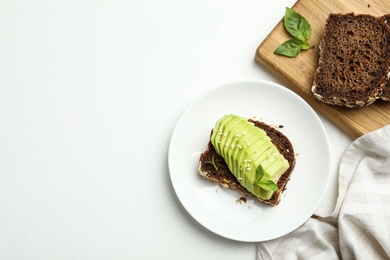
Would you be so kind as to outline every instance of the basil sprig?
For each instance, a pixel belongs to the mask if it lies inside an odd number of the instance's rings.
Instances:
[[[288,40],[279,46],[274,52],[275,54],[282,55],[289,57],[295,57],[299,54],[301,50],[309,49],[314,47],[307,42],[311,35],[311,27],[309,22],[305,18],[295,11],[287,7],[286,6],[286,10],[284,18],[284,26],[287,31],[293,38]]]
[[[276,191],[279,189],[276,183],[271,180],[263,180],[264,174],[264,170],[262,166],[260,165],[256,168],[257,180],[254,184],[267,191]]]

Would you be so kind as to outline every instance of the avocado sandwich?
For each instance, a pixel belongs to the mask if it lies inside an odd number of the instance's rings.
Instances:
[[[227,189],[235,190],[245,197],[252,198],[273,206],[279,204],[282,194],[285,189],[295,165],[295,155],[293,147],[289,139],[275,127],[263,122],[231,114],[224,116],[216,122],[215,126],[212,130],[208,144],[207,149],[200,155],[198,171],[201,176]]]

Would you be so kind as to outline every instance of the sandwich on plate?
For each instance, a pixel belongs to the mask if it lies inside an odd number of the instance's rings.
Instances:
[[[227,189],[231,189],[239,192],[241,196],[253,198],[272,206],[279,204],[283,193],[294,169],[296,160],[293,146],[289,139],[280,131],[275,127],[263,122],[231,114],[224,116],[216,122],[215,127],[212,129],[207,149],[200,155],[198,171],[201,176]]]

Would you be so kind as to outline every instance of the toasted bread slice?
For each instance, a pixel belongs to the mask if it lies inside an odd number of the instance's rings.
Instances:
[[[324,102],[329,104],[350,107],[360,107],[368,105],[379,99],[382,94],[390,67],[390,43],[389,45],[390,29],[383,21],[383,19],[365,14],[350,14],[330,14],[326,22],[325,31],[319,46],[320,54],[318,66],[313,79],[312,92],[315,97]]]
[[[238,191],[242,196],[247,197],[254,198],[267,204],[274,206],[280,203],[282,194],[285,189],[295,165],[296,160],[293,147],[289,139],[282,133],[275,128],[263,122],[253,120],[249,118],[249,121],[254,123],[256,127],[263,129],[265,131],[279,151],[289,163],[289,167],[280,178],[277,184],[279,188],[279,190],[273,193],[272,197],[268,200],[264,200],[254,195],[243,187],[238,181],[234,175],[232,174],[223,158],[219,154],[218,155],[210,140],[207,149],[201,155],[199,161],[199,166],[198,171],[200,175],[209,180],[220,185],[224,188]],[[218,170],[215,169],[213,165],[205,162],[212,161],[213,156]]]

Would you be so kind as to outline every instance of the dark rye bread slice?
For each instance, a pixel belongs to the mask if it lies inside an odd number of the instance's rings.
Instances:
[[[273,127],[263,122],[250,119],[247,121],[253,122],[258,127],[265,131],[279,151],[289,163],[289,167],[286,171],[280,178],[277,184],[279,188],[279,191],[273,193],[272,197],[268,200],[264,200],[254,195],[242,186],[228,168],[227,164],[224,160],[216,151],[210,140],[209,141],[207,149],[201,155],[199,161],[199,166],[198,171],[200,175],[209,180],[220,185],[224,188],[238,191],[242,196],[247,197],[254,198],[267,204],[274,206],[280,203],[282,194],[285,189],[295,165],[296,160],[293,147],[289,139],[282,133]],[[214,161],[218,169],[217,171],[213,165],[205,162],[208,161],[212,161],[214,155]]]
[[[329,104],[350,107],[361,107],[371,104],[381,96],[390,66],[390,46],[389,42],[390,29],[384,24],[383,19],[365,14],[330,14],[326,22],[325,31],[319,46],[320,54],[318,66],[314,76],[312,90],[315,97],[324,102]]]
[[[382,100],[389,101],[390,101],[390,71],[389,74],[387,76],[387,80],[385,85],[383,91],[382,95],[380,96]],[[383,21],[390,29],[390,14],[385,14],[387,15],[382,16]],[[389,41],[390,43],[390,38]]]

